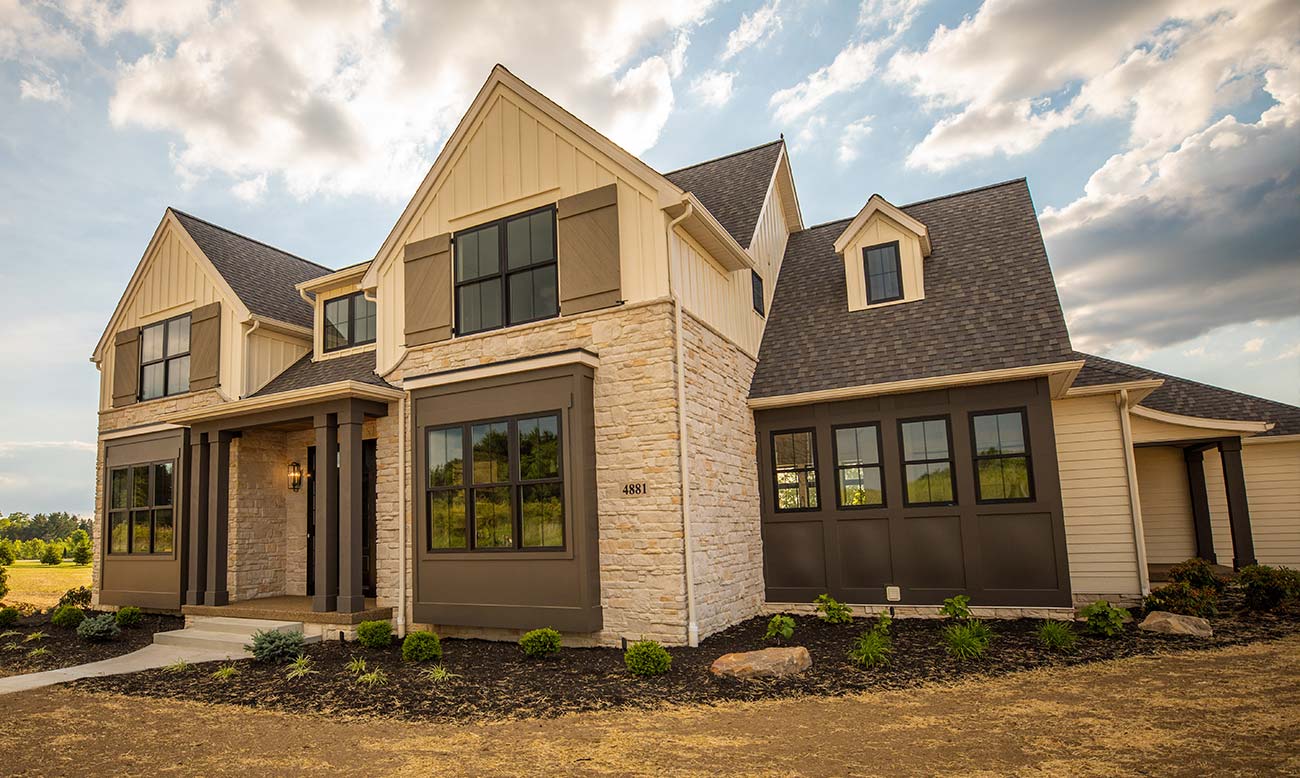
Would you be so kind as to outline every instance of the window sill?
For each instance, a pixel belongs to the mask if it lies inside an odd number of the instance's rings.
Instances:
[[[369,352],[373,352],[377,350],[377,342],[372,342],[348,348],[329,351],[321,351],[314,355],[313,361],[319,362],[342,357],[350,356],[361,353]]]

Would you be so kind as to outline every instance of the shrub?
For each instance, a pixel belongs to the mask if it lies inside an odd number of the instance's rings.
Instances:
[[[50,620],[53,626],[70,629],[75,628],[85,619],[85,615],[81,608],[73,605],[60,605],[53,610]]]
[[[392,640],[392,628],[390,622],[386,620],[362,621],[357,627],[357,640],[363,647],[376,649],[388,647]]]
[[[442,656],[442,650],[439,638],[436,634],[430,631],[413,631],[407,635],[402,644],[402,656],[405,661],[423,662],[440,660]]]
[[[246,650],[250,651],[256,661],[268,663],[282,663],[291,661],[302,654],[304,647],[304,638],[301,632],[283,632],[271,630],[256,631],[252,637],[252,644],[245,646]]]
[[[143,617],[143,613],[138,607],[132,606],[126,606],[121,608],[117,611],[115,616],[117,625],[122,628],[131,628],[139,625]]]
[[[524,654],[531,658],[541,658],[557,654],[561,647],[561,633],[551,628],[542,628],[527,632],[520,638],[519,643]]]
[[[945,628],[942,634],[948,653],[958,660],[965,661],[982,657],[988,648],[988,632],[985,626],[981,631],[982,622],[970,620],[950,625]]]
[[[1144,599],[1143,608],[1144,612],[1161,611],[1208,618],[1217,614],[1217,594],[1213,588],[1195,588],[1185,579],[1154,590]]]
[[[9,593],[8,577],[7,568],[0,564],[0,599],[3,599]]]
[[[764,640],[775,641],[779,646],[781,641],[792,637],[795,629],[795,622],[792,617],[782,614],[775,614],[769,622],[766,631]]]
[[[17,560],[17,550],[12,540],[8,538],[0,538],[0,567],[11,565]]]
[[[816,608],[822,621],[831,624],[846,624],[852,622],[852,611],[850,607],[839,602],[824,592],[816,598]]]
[[[19,559],[40,560],[45,553],[47,545],[43,539],[37,538],[32,539],[20,543],[17,548]]]
[[[104,613],[90,618],[85,618],[77,625],[76,630],[77,636],[89,642],[107,642],[115,639],[120,635],[121,631],[116,622],[114,614]]]
[[[9,627],[15,624],[20,617],[19,609],[9,606],[0,608],[0,627]]]
[[[892,639],[888,633],[888,622],[883,625],[879,622],[872,629],[864,631],[857,639],[848,653],[849,659],[862,668],[871,668],[888,664],[892,654]]]
[[[90,564],[93,559],[93,553],[92,548],[89,543],[80,543],[72,547],[71,554],[74,564],[81,566]]]
[[[667,673],[671,666],[672,658],[665,648],[654,640],[641,640],[630,645],[626,651],[624,657],[625,665],[631,673],[640,676],[647,676]]]
[[[1288,597],[1300,596],[1300,573],[1291,569],[1264,565],[1251,565],[1241,569],[1237,581],[1243,588],[1245,603],[1251,610],[1266,611],[1275,609]]]
[[[958,595],[944,600],[943,605],[940,610],[940,614],[949,618],[966,620],[972,617],[969,607],[970,598],[965,595]]]
[[[1221,594],[1226,586],[1226,580],[1214,573],[1213,566],[1206,560],[1194,557],[1173,566],[1168,573],[1168,581],[1172,583],[1185,582],[1195,589],[1212,589],[1215,594]]]
[[[1107,637],[1114,637],[1122,633],[1124,629],[1124,610],[1114,607],[1106,600],[1099,600],[1079,610],[1079,615],[1084,618],[1088,630],[1091,634]]]
[[[313,668],[313,663],[310,657],[304,655],[300,655],[291,661],[286,671],[286,678],[290,680],[294,680],[305,677],[311,674],[316,674],[318,671]]]
[[[63,557],[63,549],[60,544],[52,543],[47,545],[40,557],[41,564],[49,566],[53,566],[61,564]]]
[[[82,586],[67,590],[61,597],[56,606],[72,605],[81,608],[86,608],[90,607],[92,596],[92,592],[90,587]]]
[[[1046,620],[1040,626],[1037,633],[1039,642],[1047,651],[1058,652],[1066,652],[1072,649],[1077,639],[1070,624],[1062,621]]]

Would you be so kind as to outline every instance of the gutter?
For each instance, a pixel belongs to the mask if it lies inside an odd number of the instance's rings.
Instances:
[[[699,643],[699,631],[695,598],[693,560],[693,538],[690,516],[690,473],[688,452],[688,428],[686,409],[682,306],[673,269],[673,260],[670,254],[668,258],[669,293],[673,303],[675,364],[677,389],[677,407],[681,488],[681,511],[683,522],[684,561],[688,624],[687,629],[687,642],[690,647],[697,647]],[[668,231],[670,238],[674,228],[692,215],[694,210],[693,199],[688,193],[682,200],[686,210],[669,222]]]
[[[1146,596],[1151,591],[1142,519],[1134,448],[1129,413],[1131,402],[1128,388],[1119,389],[1117,397],[1117,404],[1120,420],[1130,500],[1130,505],[1136,549],[1139,583],[1142,596]]]

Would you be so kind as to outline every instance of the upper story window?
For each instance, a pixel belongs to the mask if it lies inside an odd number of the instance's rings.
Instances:
[[[558,293],[555,226],[556,211],[552,205],[532,212],[505,218],[455,235],[456,334],[463,335],[554,317],[558,315]]]
[[[1021,409],[993,413],[973,414],[971,418],[978,502],[1028,501],[1033,498],[1030,459],[1026,434],[1025,411]]]
[[[324,327],[323,350],[327,352],[349,348],[376,342],[376,303],[365,298],[364,293],[358,292],[353,294],[327,300],[324,304]]]
[[[174,500],[174,461],[164,461],[111,469],[109,475],[108,516],[109,554],[171,554],[173,550],[175,516],[173,508]]]
[[[186,314],[172,319],[142,328],[140,335],[140,358],[141,372],[139,388],[139,400],[147,400],[189,392],[190,364],[190,315]]]
[[[953,480],[953,467],[951,438],[948,417],[943,417],[905,421],[900,424],[905,484],[904,498],[907,505],[946,505],[955,503]]]
[[[863,248],[864,262],[864,274],[866,279],[868,304],[877,304],[902,299],[903,295],[899,243],[895,242]]]
[[[752,299],[753,308],[755,312],[761,315],[765,315],[765,302],[764,283],[762,277],[755,271],[751,269]]]
[[[820,507],[817,483],[816,438],[813,429],[773,433],[772,440],[775,480],[775,508],[777,512],[788,511],[814,510]]]

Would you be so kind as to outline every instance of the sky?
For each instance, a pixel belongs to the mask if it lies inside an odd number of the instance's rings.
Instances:
[[[334,268],[371,259],[493,65],[499,63],[662,172],[785,136],[806,225],[850,217],[876,192],[897,205],[1022,176],[1029,182],[1075,347],[1233,389],[1300,405],[1300,3],[1161,0],[930,2],[911,0],[721,2],[682,0],[416,2],[412,0],[116,0],[0,0],[0,280],[5,312],[0,348],[0,512],[92,511],[98,375],[89,357],[166,207],[174,206]]]

